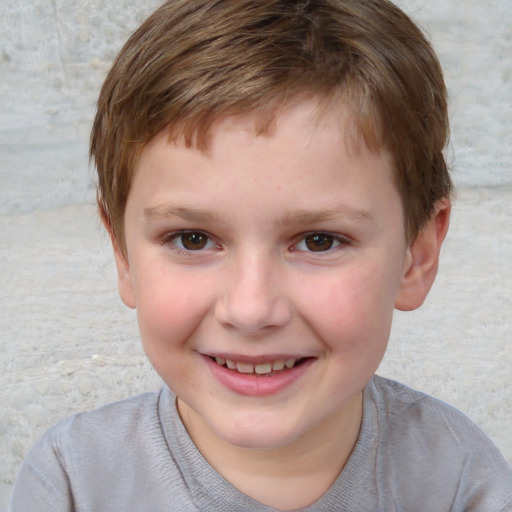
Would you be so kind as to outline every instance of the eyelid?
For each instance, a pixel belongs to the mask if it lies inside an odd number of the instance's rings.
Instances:
[[[203,235],[208,238],[208,242],[215,244],[215,248],[221,248],[220,243],[211,235],[206,231],[199,229],[183,229],[169,232],[168,232],[163,235],[160,240],[160,244],[164,246],[167,245],[172,245],[171,250],[178,253],[190,255],[197,252],[199,256],[199,254],[212,249],[212,247],[206,247],[201,249],[195,250],[191,250],[184,248],[179,247],[174,241],[175,239],[187,234],[197,233]]]
[[[296,241],[292,246],[292,251],[301,251],[310,254],[325,255],[333,252],[340,247],[342,247],[350,244],[351,242],[350,238],[346,236],[337,233],[333,233],[328,231],[316,230],[305,232],[297,236]],[[297,247],[300,243],[305,241],[307,237],[313,235],[324,235],[332,237],[338,244],[333,247],[324,251],[313,251],[305,249],[297,249]]]

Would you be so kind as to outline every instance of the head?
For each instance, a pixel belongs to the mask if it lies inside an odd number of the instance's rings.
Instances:
[[[357,436],[361,390],[379,365],[389,337],[393,308],[413,309],[422,303],[434,279],[440,246],[447,227],[450,182],[442,154],[447,135],[445,90],[440,67],[428,43],[410,20],[386,0],[248,1],[209,1],[177,0],[164,4],[129,40],[108,75],[100,97],[90,145],[99,173],[99,208],[114,241],[121,296],[126,304],[137,309],[142,341],[151,363],[178,396],[182,417],[189,431],[200,430],[195,441],[214,431],[216,438],[244,448],[278,448],[325,428],[316,439],[330,439],[326,428],[332,418],[351,424]]]
[[[138,160],[144,148],[160,133],[165,132],[171,141],[182,140],[188,145],[207,150],[212,123],[222,117],[252,112],[258,113],[256,130],[262,135],[271,133],[276,114],[298,95],[315,95],[324,99],[324,108],[342,105],[351,112],[351,126],[346,135],[355,150],[361,143],[374,152],[385,147],[393,157],[395,182],[402,200],[407,239],[411,242],[430,217],[438,200],[449,195],[451,183],[443,153],[448,135],[446,92],[440,65],[429,43],[407,16],[387,0],[323,0],[305,1],[269,0],[264,2],[175,0],[164,3],[131,37],[119,54],[102,88],[91,138],[91,155],[94,159],[99,175],[98,199],[101,216],[118,246],[124,252],[124,212]]]

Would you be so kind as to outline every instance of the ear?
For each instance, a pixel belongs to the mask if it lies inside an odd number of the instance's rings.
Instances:
[[[128,258],[121,250],[116,240],[112,238],[112,242],[118,277],[118,290],[121,298],[125,305],[135,310],[136,304],[133,283]]]
[[[128,259],[124,252],[120,248],[115,236],[112,224],[105,210],[101,201],[98,196],[99,213],[102,222],[109,235],[112,244],[118,276],[118,288],[120,296],[125,305],[131,308],[135,309],[135,297]]]
[[[448,230],[451,208],[451,202],[447,197],[437,202],[433,213],[426,225],[421,229],[416,238],[407,251],[404,272],[395,304],[396,309],[407,311],[419,308],[425,300],[434,282],[438,269],[440,250]]]

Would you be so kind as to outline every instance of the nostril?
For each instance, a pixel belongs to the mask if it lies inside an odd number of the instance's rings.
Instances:
[[[252,335],[270,331],[285,325],[291,320],[291,304],[281,286],[278,277],[272,279],[262,271],[262,276],[246,278],[242,275],[239,280],[231,284],[227,283],[223,294],[218,300],[215,306],[216,318],[225,328]]]
[[[250,335],[263,335],[269,332],[284,326],[290,321],[291,315],[291,311],[284,301],[275,298],[269,299],[251,297],[244,300],[233,297],[228,300],[221,301],[216,305],[215,315],[218,322],[226,329],[232,331],[237,331],[243,334]]]

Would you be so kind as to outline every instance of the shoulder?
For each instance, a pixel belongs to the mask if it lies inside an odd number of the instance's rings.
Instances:
[[[414,390],[400,383],[375,376],[367,387],[367,407],[375,407],[377,446],[377,461],[381,471],[394,481],[406,481],[417,485],[427,501],[430,493],[438,500],[444,499],[460,505],[452,510],[498,510],[512,499],[512,470],[497,448],[481,429],[459,410],[431,396]],[[479,505],[472,508],[470,502]]]
[[[478,426],[463,413],[454,407],[436,398],[395,381],[375,376],[369,384],[367,389],[379,416],[386,419],[386,424],[393,427],[389,429],[390,436],[397,432],[402,436],[408,432],[421,437],[435,437],[437,443],[441,443],[445,440],[465,453],[474,449],[480,451],[479,442],[492,443]]]
[[[452,456],[456,455],[466,458],[473,453],[480,453],[486,450],[499,453],[493,443],[479,427],[463,413],[454,407],[440,400],[429,395],[415,390],[401,383],[375,376],[366,388],[379,420],[379,437],[389,442],[397,442],[402,444],[407,440],[413,445],[426,451],[427,445],[429,453],[442,454],[449,450]]]
[[[109,404],[93,410],[76,414],[60,421],[44,434],[34,448],[37,448],[38,444],[44,443],[53,445],[60,450],[73,449],[85,442],[90,447],[96,443],[101,444],[106,444],[111,448],[111,442],[114,437],[117,445],[123,437],[131,436],[142,427],[156,417],[156,411],[159,393],[154,392],[142,394],[120,401]]]
[[[105,446],[110,453],[115,446],[122,445],[125,439],[134,439],[134,435],[140,432],[147,432],[149,425],[157,423],[157,409],[160,393],[156,392],[145,393],[120,401],[108,404],[93,410],[76,414],[60,421],[44,433],[37,441],[29,454],[29,457],[40,450],[49,449],[65,464],[66,455],[76,453],[82,445],[87,447],[87,452],[101,451]]]
[[[79,503],[87,503],[96,496],[113,496],[113,470],[120,476],[125,471],[132,470],[140,461],[143,466],[144,454],[160,450],[165,446],[159,425],[157,410],[160,393],[145,393],[126,400],[110,404],[95,410],[75,415],[61,421],[51,428],[36,441],[23,463],[14,487],[10,510],[43,510],[66,511],[79,509]],[[124,494],[128,493],[127,488],[121,489]]]

